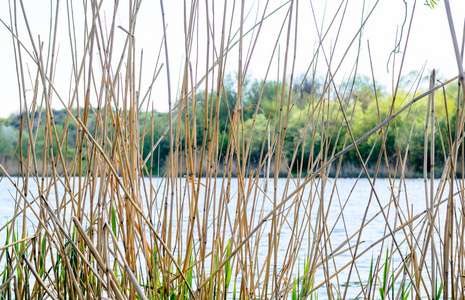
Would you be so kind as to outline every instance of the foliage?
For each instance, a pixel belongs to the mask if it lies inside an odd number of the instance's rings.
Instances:
[[[287,123],[287,132],[283,146],[284,155],[289,161],[295,155],[297,161],[292,170],[297,171],[299,164],[307,165],[311,154],[315,158],[318,149],[328,154],[342,150],[343,146],[351,143],[348,127],[340,114],[331,115],[331,124],[316,123],[305,124],[305,116],[311,114],[332,114],[339,106],[336,99],[326,99],[319,94],[321,84],[318,80],[310,84],[307,78],[302,84],[294,83],[291,98],[290,114]],[[249,147],[248,162],[257,167],[262,147],[268,152],[268,138],[265,133],[276,131],[278,124],[274,120],[279,117],[280,105],[278,98],[281,94],[283,87],[275,81],[262,82],[257,80],[248,82],[244,88],[243,113],[244,128],[240,130],[245,142]],[[378,157],[374,155],[369,156],[371,149],[375,153],[380,153],[383,135],[386,136],[385,149],[389,163],[393,162],[397,156],[402,155],[406,149],[410,128],[414,125],[406,165],[413,169],[412,175],[420,176],[423,169],[423,156],[424,134],[427,111],[427,98],[414,105],[408,113],[399,116],[391,122],[388,132],[380,131],[378,135],[373,135],[366,141],[358,146],[361,156],[365,159],[369,157],[368,166],[376,163]],[[358,139],[408,102],[414,97],[400,90],[396,99],[386,96],[379,87],[375,95],[369,77],[360,77],[354,83],[353,87],[343,87],[344,103],[353,136]],[[225,77],[223,94],[218,102],[216,92],[207,95],[204,91],[197,92],[196,98],[195,116],[192,112],[192,100],[188,105],[188,118],[191,123],[195,117],[196,127],[196,147],[200,148],[205,137],[207,142],[218,125],[219,132],[218,147],[220,156],[225,157],[231,129],[230,121],[231,113],[237,102],[237,87],[232,76]],[[166,113],[150,111],[139,114],[139,120],[142,139],[140,144],[148,171],[160,175],[164,172],[169,149],[168,126],[168,118]],[[450,113],[455,111],[456,102],[453,100],[457,92],[457,87],[449,87],[443,92],[436,92],[435,109],[436,114],[435,153],[436,164],[440,167],[445,163],[444,150],[448,151],[449,144],[445,143],[449,125],[452,134],[455,133],[455,115]],[[64,129],[68,131],[67,138],[61,146],[65,150],[67,158],[72,159],[76,148],[76,123],[67,119],[66,110],[52,110],[58,136],[63,135]],[[21,116],[14,115],[2,120],[0,135],[7,143],[0,143],[0,156],[7,157],[12,156],[19,131],[21,124]],[[37,157],[42,157],[44,153],[44,130],[39,130],[36,140]],[[343,164],[358,160],[356,152],[352,150],[343,157]],[[328,124],[334,131],[329,139],[321,141],[322,131]],[[212,123],[205,124],[205,113],[208,121],[211,114],[215,114],[218,105],[218,124]],[[92,132],[95,122],[95,114],[89,113],[86,126]],[[43,109],[40,121],[35,126],[43,126],[47,113]],[[57,155],[58,147],[54,140],[53,152],[46,155]],[[186,120],[181,111],[181,129],[184,130]],[[27,145],[28,136],[24,135],[22,144]],[[450,120],[446,118],[446,99]],[[340,126],[340,134],[333,129]],[[341,138],[334,142],[338,133]],[[417,117],[413,125],[415,110]],[[287,103],[282,108],[287,110]],[[207,97],[208,101],[202,101]]]
[[[435,4],[436,6],[438,1],[439,3],[439,0],[425,0],[424,6],[425,5],[431,8],[435,8]]]

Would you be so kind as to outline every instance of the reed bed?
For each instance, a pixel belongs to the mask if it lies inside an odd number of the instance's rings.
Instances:
[[[215,4],[184,3],[185,55],[176,99],[171,77],[170,48],[162,0],[160,22],[164,35],[151,85],[141,89],[144,60],[136,41],[135,28],[142,1],[124,2],[128,23],[118,27],[115,19],[123,4],[115,0],[112,16],[102,17],[100,1],[84,2],[85,17],[82,24],[74,20],[74,2],[56,3],[49,41],[44,41],[33,34],[25,3],[11,0],[10,28],[15,53],[21,114],[20,136],[11,161],[19,161],[8,168],[9,160],[0,165],[2,180],[11,182],[15,214],[0,229],[6,240],[0,248],[1,270],[0,299],[314,299],[319,298],[410,299],[459,299],[465,294],[463,196],[465,179],[455,174],[464,161],[463,138],[463,75],[459,45],[454,35],[460,76],[441,83],[432,72],[428,91],[418,92],[419,79],[401,102],[397,95],[404,55],[394,55],[399,66],[391,106],[375,127],[358,138],[351,131],[356,101],[350,101],[357,70],[356,66],[342,85],[333,80],[347,56],[333,62],[332,51],[322,46],[327,32],[317,25],[319,41],[306,75],[296,85],[301,87],[318,69],[326,74],[321,94],[309,93],[307,114],[300,116],[298,133],[287,130],[297,98],[291,87],[296,84],[295,67],[298,1],[288,1],[277,10],[287,12],[280,33],[287,43],[276,43],[270,65],[279,60],[280,68],[276,74],[266,73],[257,105],[245,108],[242,94],[251,61],[261,52],[256,46],[267,18],[277,12],[265,9],[257,18],[252,29],[242,26],[247,15],[242,2],[212,8]],[[424,126],[424,211],[415,210],[408,198],[405,172],[413,126]],[[353,191],[363,179],[370,185],[369,197],[363,203],[338,189],[343,156],[351,151],[358,155]],[[271,78],[277,82],[274,113],[265,116],[267,126],[257,150],[258,162],[250,161],[255,122],[262,113],[260,103],[265,84]],[[54,81],[65,74],[57,73],[58,42],[57,26],[70,26],[69,45],[72,71],[69,89],[61,90]],[[164,122],[155,122],[150,100],[157,94],[159,76],[167,76],[165,99],[170,106]],[[224,90],[228,59],[234,51],[237,62],[237,101],[231,105]],[[455,132],[447,122],[447,136],[437,129],[435,107],[446,105],[447,120],[455,120]],[[369,139],[378,139],[382,146],[369,154],[377,163],[369,165],[357,148]],[[455,108],[434,100],[449,85],[458,85]],[[445,151],[441,178],[435,181],[435,147],[438,134]],[[388,160],[385,146],[389,130],[395,130],[398,147],[395,161]],[[364,244],[364,231],[377,220],[381,220],[383,234]],[[63,131],[56,128],[52,100],[67,112]],[[348,208],[356,206],[364,212],[355,229],[346,225],[351,218]],[[426,123],[416,122],[415,104],[428,102]],[[297,136],[292,158],[283,155],[283,149],[289,136]],[[166,162],[159,162],[160,139],[170,140]],[[219,126],[219,109],[227,107],[229,132]],[[380,169],[387,173],[388,191],[377,183]],[[330,26],[337,27],[344,17],[344,2]],[[414,120],[411,127],[396,121],[407,114]],[[196,118],[200,113],[204,123],[200,140]],[[43,138],[43,156],[37,156],[39,132]],[[252,125],[246,127],[243,114],[253,112]],[[142,152],[147,137],[152,137],[148,156]],[[350,47],[356,47],[360,32],[355,32]],[[206,46],[204,54],[194,51],[199,44]],[[158,141],[153,138],[156,129],[164,133]],[[339,241],[333,239],[338,231],[346,237]],[[375,71],[372,67],[373,88],[376,96]],[[411,24],[406,24],[406,48]],[[199,40],[199,31],[204,31],[207,40]],[[88,124],[89,115],[95,116],[95,124]],[[19,32],[15,24],[21,24],[27,31]],[[368,11],[359,30],[371,16]],[[199,55],[205,55],[203,67],[199,62]],[[231,14],[240,20],[236,28]],[[303,159],[303,153],[310,153],[308,162]],[[76,141],[70,153],[70,140]],[[322,142],[316,148],[317,136]],[[342,140],[343,149],[336,147]]]

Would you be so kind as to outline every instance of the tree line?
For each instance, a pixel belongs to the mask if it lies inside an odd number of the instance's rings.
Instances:
[[[276,81],[247,80],[241,84],[241,95],[238,95],[238,85],[233,76],[229,75],[224,80],[222,93],[199,91],[194,97],[190,97],[188,106],[180,116],[178,126],[173,126],[181,136],[177,149],[182,152],[187,121],[190,131],[195,123],[195,142],[198,150],[202,145],[205,135],[211,138],[215,125],[218,133],[218,153],[220,158],[225,157],[229,142],[233,109],[239,104],[240,120],[237,125],[246,144],[251,136],[247,163],[253,168],[259,164],[260,160],[272,145],[268,133],[278,132],[280,110],[289,111],[283,146],[284,158],[289,161],[296,157],[291,172],[298,172],[303,165],[304,169],[316,159],[325,160],[352,143],[349,132],[349,126],[355,141],[422,92],[420,90],[412,91],[405,88],[398,90],[395,99],[378,87],[375,93],[373,85],[367,77],[361,77],[354,82],[338,88],[338,95],[325,89],[326,84],[323,79],[313,78],[295,80],[292,86],[284,86]],[[426,117],[429,109],[427,97],[416,103],[407,111],[401,114],[390,123],[386,137],[385,152],[382,152],[382,137],[386,129],[375,134],[358,146],[361,157],[367,161],[367,165],[373,169],[382,153],[382,160],[394,165],[398,157],[404,158],[407,147],[406,164],[410,176],[421,176],[423,172]],[[55,140],[51,150],[44,147],[46,111],[36,110],[34,116],[15,114],[0,120],[0,157],[4,163],[9,159],[18,160],[20,151],[26,152],[30,141],[26,125],[28,117],[36,127],[35,154],[38,159],[52,152],[55,157],[59,149]],[[140,111],[139,118],[141,159],[147,158],[146,167],[152,174],[163,175],[170,148],[167,130],[169,123],[167,113],[154,111]],[[446,161],[449,150],[448,136],[455,134],[455,115],[457,99],[457,86],[451,86],[435,93],[435,160],[438,171]],[[66,110],[52,110],[53,118],[58,137],[66,136],[61,148],[65,157],[72,159],[75,154],[78,126],[69,118]],[[360,171],[361,165],[356,151],[351,150],[342,157],[342,175],[355,176]],[[89,112],[86,122],[89,131],[100,130],[96,125],[96,107]],[[291,100],[280,103],[283,87]],[[308,114],[314,114],[311,124],[304,124]],[[340,108],[342,104],[347,120],[343,118]],[[115,109],[114,113],[124,115],[124,111]],[[218,113],[218,123],[211,122]],[[84,141],[84,149],[89,146],[89,141]],[[217,95],[221,95],[221,101],[216,101]],[[85,154],[83,158],[84,164],[88,158]],[[112,134],[110,126],[106,134]]]

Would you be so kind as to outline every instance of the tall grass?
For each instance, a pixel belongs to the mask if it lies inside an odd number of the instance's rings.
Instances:
[[[425,92],[417,92],[418,80],[400,108],[396,101],[404,57],[397,54],[394,61],[401,61],[387,118],[358,139],[351,132],[356,102],[350,100],[357,74],[356,66],[341,86],[334,79],[373,11],[368,11],[340,62],[333,60],[334,49],[326,49],[323,42],[328,31],[317,25],[318,43],[305,77],[317,70],[326,76],[320,97],[313,92],[308,96],[308,113],[300,116],[300,132],[290,132],[287,127],[298,98],[291,88],[295,84],[299,1],[290,1],[277,10],[286,12],[256,107],[244,107],[243,89],[251,62],[261,54],[257,46],[266,18],[278,12],[266,9],[257,15],[253,29],[244,27],[245,4],[184,3],[185,60],[180,71],[179,92],[174,100],[169,38],[162,0],[160,30],[164,32],[153,80],[145,91],[142,88],[143,53],[137,47],[135,31],[141,1],[114,2],[113,16],[103,16],[101,2],[85,2],[83,23],[74,20],[77,3],[57,2],[50,29],[50,38],[44,41],[35,36],[23,1],[11,1],[10,27],[15,56],[22,119],[14,159],[20,164],[0,168],[15,190],[10,192],[15,204],[13,216],[0,228],[6,239],[1,249],[0,297],[5,299],[343,299],[349,297],[380,299],[458,298],[464,294],[464,178],[456,177],[459,162],[463,171],[463,70],[460,76],[439,84],[432,73],[429,89]],[[406,164],[413,126],[424,126],[424,193],[426,210],[414,211],[406,191]],[[357,228],[349,227],[348,207],[360,204],[349,193],[338,190],[343,156],[349,151],[356,151],[358,159],[345,172],[356,176],[352,190],[357,190],[359,181],[366,180],[371,188]],[[266,133],[261,138],[259,163],[250,163],[255,122],[261,113],[260,100],[267,80],[276,79],[275,111],[267,117]],[[153,83],[166,72],[166,99],[156,101],[169,101],[168,125],[159,141],[153,138],[156,127],[149,101],[161,87]],[[444,146],[445,167],[435,185],[436,105],[446,105],[447,121],[455,114],[455,133],[447,123],[447,136],[439,135]],[[55,73],[59,51],[57,27],[69,26],[69,60],[63,62],[73,67],[69,90],[61,90],[55,78],[68,75]],[[237,50],[237,100],[232,106],[224,90],[228,58]],[[456,111],[448,111],[447,104],[435,103],[435,93],[441,93],[448,84],[459,84]],[[407,114],[415,120],[414,103],[428,101],[428,113],[424,124],[397,124],[398,116]],[[368,166],[358,147],[370,137],[383,143],[379,152],[371,150],[377,164]],[[58,102],[68,112],[63,132],[57,131],[51,102]],[[395,130],[398,148],[395,161],[389,160],[385,147],[389,130]],[[363,231],[381,218],[384,233],[365,244]],[[291,159],[282,154],[288,135],[298,136]],[[165,164],[159,165],[160,140],[169,139],[169,156]],[[219,108],[226,106],[230,133],[219,127]],[[387,187],[376,184],[381,169],[389,184],[388,203],[380,200]],[[330,26],[337,27],[346,18],[342,3]],[[120,9],[129,15],[126,26],[118,26],[116,20]],[[244,111],[253,110],[252,128],[244,128]],[[36,156],[39,131],[44,134],[43,157]],[[204,132],[199,143],[196,117],[202,113]],[[147,136],[151,137],[151,152],[145,158],[142,151]],[[373,90],[379,113],[375,69],[372,67]],[[70,139],[75,139],[74,157],[67,156]],[[456,56],[461,67],[461,54],[454,32]],[[277,61],[280,67],[275,75],[270,73],[271,65]],[[199,44],[206,45],[204,54],[192,50]],[[333,239],[339,229],[345,237],[342,241]],[[446,207],[446,219],[440,219],[440,210]],[[95,124],[88,124],[89,115],[95,115]],[[344,147],[338,151],[335,145],[342,139]],[[19,32],[16,23],[25,26],[26,32]],[[405,48],[412,23],[407,25]],[[70,134],[69,126],[76,126],[76,135]],[[363,268],[371,258],[369,272]],[[198,40],[203,29],[206,40]],[[237,28],[231,20],[240,19]],[[309,153],[308,164],[302,154]],[[277,178],[286,170],[284,179]]]

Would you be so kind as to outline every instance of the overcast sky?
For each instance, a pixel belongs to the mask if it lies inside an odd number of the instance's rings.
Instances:
[[[323,45],[324,50],[327,55],[334,49],[334,59],[330,70],[334,72],[359,28],[363,14],[364,18],[377,2],[373,0],[353,0],[349,2],[341,26],[342,12],[345,7],[345,1],[339,0],[321,1],[298,1],[297,28],[296,74],[302,74],[307,70],[318,42],[318,36],[311,6],[312,2],[318,29],[326,30],[340,5],[342,6]],[[435,67],[442,79],[451,78],[458,73],[443,0],[434,9],[424,6],[424,0],[417,0],[402,74],[420,70],[426,62],[426,75]],[[400,35],[405,13],[407,13],[407,21],[402,32],[401,51],[404,49],[414,2],[410,0],[405,12],[404,0],[380,0],[368,20],[364,29],[360,46],[359,74],[371,76],[367,42],[369,41],[377,85],[383,85],[386,91],[391,91],[393,73],[397,79],[400,54],[396,56],[396,69],[392,69],[392,58],[387,72],[387,64],[396,40]],[[135,36],[136,42],[136,61],[140,60],[143,48],[143,63],[141,83],[141,94],[145,94],[153,75],[163,34],[159,1],[144,0],[141,6],[137,21]],[[275,80],[278,67],[282,73],[286,33],[279,39],[281,60],[271,56],[280,29],[285,19],[289,3],[265,21],[252,57],[248,73],[251,78],[262,79],[271,60],[270,78]],[[14,52],[11,34],[4,25],[0,23],[0,106],[0,117],[5,117],[20,110]],[[184,53],[184,27],[183,0],[164,1],[166,18],[173,97],[175,96]],[[60,1],[57,40],[58,47],[57,66],[54,82],[62,98],[68,100],[71,74],[69,39],[66,11],[67,1]],[[50,32],[50,16],[56,7],[56,1],[24,1],[32,36],[44,42],[43,54],[48,52]],[[205,31],[205,3],[200,0],[199,15],[199,37],[195,45],[198,55],[192,60],[194,72],[199,79],[205,72],[206,37],[202,35]],[[164,68],[154,86],[157,95],[152,97],[153,107],[159,111],[167,111],[166,72]],[[459,44],[462,40],[465,17],[465,0],[450,0]],[[245,31],[252,26],[263,13],[266,1],[246,1],[245,13],[249,15],[244,26]],[[357,40],[350,49],[335,78],[341,82],[350,74],[356,58],[359,44]],[[127,1],[120,0],[120,11],[116,17],[116,24],[128,29]],[[32,47],[22,18],[18,18],[19,38],[26,48],[32,52]],[[101,15],[104,23],[110,24],[114,1],[104,0]],[[222,20],[222,1],[215,1],[215,33],[219,36]],[[10,26],[9,1],[0,0],[0,19]],[[27,67],[26,82],[35,77],[36,67],[23,51],[24,63]],[[238,50],[236,46],[228,58],[228,72],[237,72]],[[82,1],[74,1],[75,24],[83,24],[83,14]],[[123,30],[117,30],[116,54],[121,49],[125,36]],[[323,76],[327,69],[321,52],[317,70],[318,75]],[[266,12],[271,12],[287,1],[270,0]],[[239,28],[239,8],[236,7],[232,28],[233,33]],[[250,34],[244,46],[244,59],[249,48]],[[26,95],[28,99],[32,96],[32,83],[30,83]],[[78,39],[83,37],[82,25],[78,25]],[[228,15],[232,12],[232,1],[228,2]],[[53,99],[54,107],[60,108],[58,101]],[[209,0],[211,16],[213,2]],[[294,13],[292,22],[294,27],[296,18]],[[292,50],[295,37],[291,36]],[[161,62],[165,60],[164,53],[160,58]],[[219,37],[215,44],[219,48]],[[78,53],[78,61],[82,54]]]

